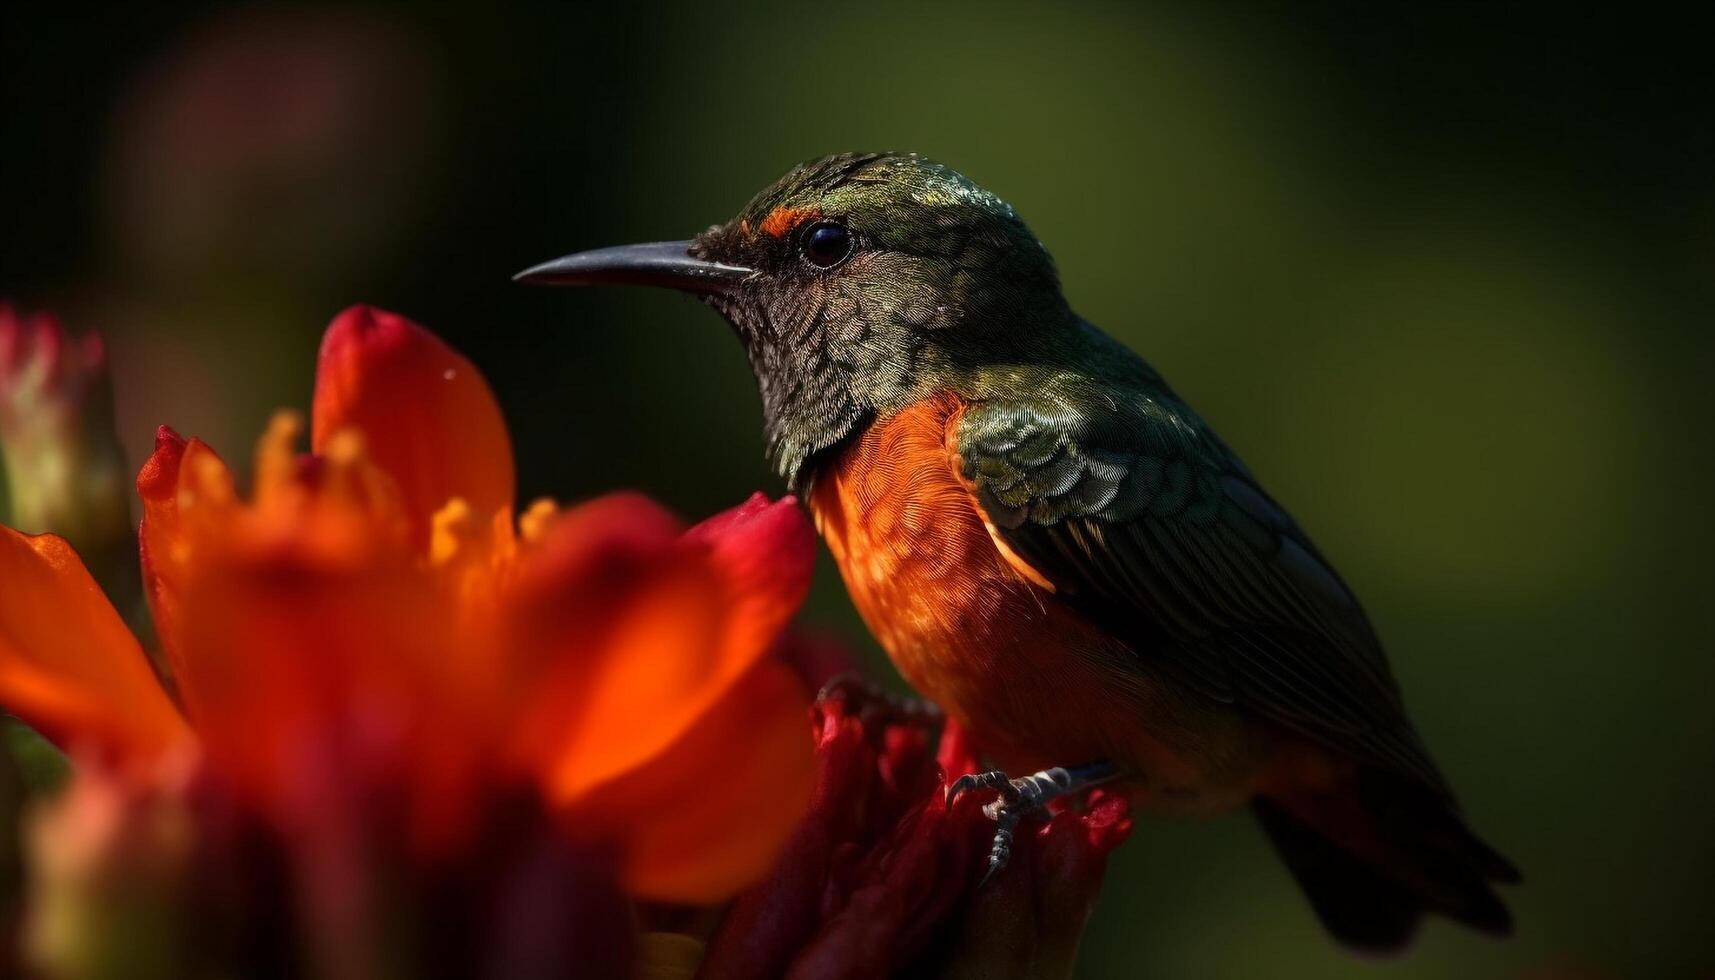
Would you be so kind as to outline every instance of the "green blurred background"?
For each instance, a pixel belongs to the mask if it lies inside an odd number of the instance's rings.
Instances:
[[[1524,867],[1516,940],[1497,944],[1435,922],[1410,956],[1382,967],[1335,951],[1246,816],[1192,824],[1145,819],[1117,861],[1085,946],[1087,977],[1711,977],[1715,904],[1715,632],[1709,607],[1711,272],[1715,267],[1715,95],[1697,69],[1715,25],[1626,13],[1625,19],[1376,5],[1227,6],[860,5],[803,20],[796,8],[684,3],[667,8],[132,5],[71,15],[17,3],[0,13],[2,294],[111,337],[126,446],[140,460],[159,421],[243,456],[274,406],[306,405],[319,330],[347,302],[367,301],[414,316],[467,351],[491,379],[513,425],[524,493],[572,499],[630,485],[699,516],[779,483],[761,459],[756,392],[739,348],[714,316],[683,297],[638,291],[544,291],[511,286],[512,271],[583,246],[685,236],[726,216],[793,162],[836,150],[915,149],[953,164],[1014,203],[1057,257],[1073,305],[1149,357],[1220,430],[1337,561],[1379,623],[1417,719],[1482,831]],[[825,559],[806,618],[841,631],[884,668]]]

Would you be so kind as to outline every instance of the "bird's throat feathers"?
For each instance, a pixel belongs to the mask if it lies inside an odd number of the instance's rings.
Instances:
[[[805,163],[757,196],[733,220],[709,229],[692,246],[694,256],[754,270],[740,288],[707,297],[743,340],[760,388],[769,455],[789,484],[799,489],[809,460],[843,443],[868,420],[942,389],[959,388],[986,365],[1013,358],[1027,363],[1075,321],[1062,296],[1052,258],[1008,204],[949,168],[909,154],[846,154]]]
[[[919,337],[904,331],[883,341],[878,332],[869,343],[787,346],[761,339],[745,341],[761,395],[767,452],[772,463],[794,492],[802,494],[820,466],[876,420],[889,418],[928,399],[950,397],[964,404],[997,399],[1054,403],[1073,419],[1100,404],[1109,405],[1132,387],[1159,377],[1129,350],[1067,311],[1064,316],[1040,316],[1026,329],[951,331]]]

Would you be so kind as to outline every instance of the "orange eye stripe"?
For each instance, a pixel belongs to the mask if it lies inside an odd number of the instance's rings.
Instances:
[[[783,237],[804,222],[821,217],[820,210],[782,206],[775,209],[766,216],[759,226],[760,231],[773,237]]]

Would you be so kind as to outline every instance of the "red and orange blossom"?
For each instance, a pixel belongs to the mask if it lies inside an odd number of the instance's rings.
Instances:
[[[659,506],[637,495],[615,495],[563,510],[543,500],[514,515],[514,467],[508,433],[490,389],[468,360],[404,317],[356,306],[334,319],[321,348],[307,455],[297,449],[305,425],[293,413],[278,414],[258,443],[249,493],[209,446],[163,427],[139,479],[143,581],[171,678],[162,677],[64,540],[0,530],[0,704],[77,757],[144,780],[169,756],[193,755],[284,835],[307,832],[331,804],[388,799],[403,817],[402,846],[431,860],[466,847],[496,799],[535,794],[571,840],[607,855],[623,888],[643,898],[710,905],[762,875],[799,817],[810,788],[812,743],[804,736],[808,697],[799,678],[770,651],[808,587],[813,537],[795,501],[757,498],[687,530]]]

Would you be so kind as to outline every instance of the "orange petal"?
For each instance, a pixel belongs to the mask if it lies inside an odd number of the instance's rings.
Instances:
[[[726,676],[732,665],[722,659],[720,639],[728,612],[723,606],[719,580],[694,563],[670,559],[647,573],[630,594],[618,598],[604,617],[590,621],[595,643],[568,649],[540,693],[556,696],[539,700],[532,715],[558,718],[561,737],[548,771],[551,798],[559,801],[575,798],[590,786],[651,760],[724,696],[737,679]]]
[[[634,497],[610,498],[561,514],[526,558],[510,624],[553,623],[553,628],[532,627],[508,644],[513,650],[527,650],[535,671],[518,731],[524,753],[538,760],[553,799],[563,803],[654,758],[715,705],[762,659],[805,593],[811,562],[811,532],[794,503],[769,504],[760,496],[670,541],[664,541],[660,508]]]
[[[504,672],[527,689],[539,682],[542,672],[589,661],[581,658],[622,599],[635,587],[640,577],[673,550],[681,529],[675,516],[641,494],[617,493],[551,514],[534,527],[526,522],[527,545],[522,551],[495,627]]]
[[[0,525],[0,639],[0,704],[64,748],[87,742],[130,758],[152,759],[188,735],[184,723],[159,684],[143,652],[70,546],[55,535],[28,536]]]
[[[230,563],[199,566],[184,595],[183,661],[199,692],[198,727],[207,754],[231,780],[279,822],[300,827],[384,801],[403,803],[412,823],[413,843],[432,849],[457,839],[481,801],[477,781],[493,754],[457,676],[453,632],[428,576],[408,564],[319,567],[302,555],[235,556]]]
[[[198,541],[229,536],[231,519],[239,506],[230,471],[213,451],[198,439],[185,440],[166,425],[157,429],[155,450],[138,475],[137,486],[144,510],[139,536],[144,587],[160,642],[182,693],[185,677],[180,638],[182,630],[181,604],[184,587],[198,560]],[[198,532],[197,523],[212,528],[212,534]]]
[[[394,482],[363,455],[361,434],[348,429],[331,439],[325,456],[306,456],[296,450],[302,424],[292,413],[277,413],[257,445],[253,503],[238,498],[229,469],[203,442],[183,439],[165,426],[157,434],[156,450],[139,475],[138,488],[145,510],[140,536],[146,593],[184,705],[193,719],[199,718],[204,702],[195,672],[185,661],[182,648],[188,618],[182,608],[188,584],[207,568],[268,559],[293,559],[315,569],[348,571],[382,564],[409,565],[415,560]]]
[[[801,605],[809,589],[814,560],[815,534],[794,496],[770,502],[760,491],[742,504],[709,518],[688,531],[683,538],[688,545],[706,547],[712,563],[723,573],[732,610],[722,656],[731,661],[731,676],[737,676],[767,650]]]
[[[702,630],[702,635],[689,641],[698,650],[709,650],[714,616],[708,574],[676,554],[680,525],[669,512],[638,494],[615,494],[556,513],[531,535],[535,540],[522,552],[516,574],[499,607],[491,634],[502,702],[513,715],[514,752],[525,766],[546,775],[566,767],[567,745],[586,731],[595,742],[615,740],[590,727],[613,723],[607,714],[593,720],[587,706],[595,700],[615,701],[609,676],[624,665],[616,663],[622,625],[675,631]],[[640,663],[632,669],[643,675],[654,672],[656,689],[671,681],[672,663],[653,671]],[[621,720],[618,724],[628,733],[638,726]],[[673,608],[676,597],[687,601],[687,609]],[[646,738],[645,754],[660,746]],[[620,751],[624,766],[632,761],[628,752]]]
[[[765,662],[742,678],[723,699],[648,764],[588,792],[567,814],[576,833],[610,831],[621,845],[621,875],[628,892],[650,899],[700,905],[717,905],[765,874],[805,811],[813,778],[812,739],[807,720],[808,695],[792,671],[781,663]]]
[[[451,498],[460,498],[484,517],[514,502],[514,463],[508,434],[493,393],[472,364],[434,335],[401,316],[365,306],[353,306],[334,318],[320,349],[313,407],[312,447],[320,455],[337,432],[350,428],[363,432],[368,455],[397,482],[418,546],[427,548],[433,515]]]

